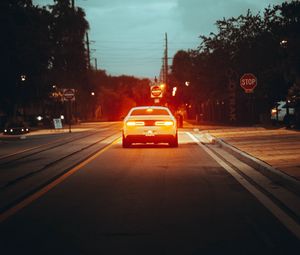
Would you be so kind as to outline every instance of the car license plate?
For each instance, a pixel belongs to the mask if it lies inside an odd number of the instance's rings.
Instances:
[[[148,136],[154,136],[155,135],[152,130],[147,130],[149,131],[146,131],[145,135]]]

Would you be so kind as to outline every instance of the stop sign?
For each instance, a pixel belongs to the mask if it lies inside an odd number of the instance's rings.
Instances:
[[[251,73],[245,73],[240,79],[240,86],[244,89],[246,93],[252,93],[254,89],[257,85],[257,78]]]
[[[65,99],[68,100],[74,100],[75,96],[75,89],[64,89],[63,94]]]
[[[154,86],[152,86],[151,89],[151,97],[153,98],[162,97],[162,88],[161,90],[160,86],[156,85]]]

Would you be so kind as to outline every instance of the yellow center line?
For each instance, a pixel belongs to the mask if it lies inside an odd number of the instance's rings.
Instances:
[[[0,214],[0,223],[4,221],[8,218],[15,214],[19,211],[33,202],[45,194],[59,184],[76,172],[80,170],[80,169],[88,164],[100,155],[116,144],[120,141],[120,137],[113,142],[100,150],[95,154],[90,157],[77,165],[61,176],[56,179],[52,182],[48,184],[44,187],[33,194],[29,196],[14,206],[10,208],[4,212]]]

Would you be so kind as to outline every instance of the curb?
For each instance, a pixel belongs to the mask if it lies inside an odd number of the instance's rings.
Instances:
[[[0,137],[0,141],[10,141],[23,140],[28,138],[28,136],[24,135],[6,135],[8,136],[3,135],[1,136]]]
[[[280,184],[289,190],[297,194],[298,195],[300,195],[300,181],[299,181],[277,169],[268,164],[261,160],[250,155],[223,141],[222,139],[218,138],[214,138],[215,142],[228,152],[243,162],[249,165],[274,181]]]

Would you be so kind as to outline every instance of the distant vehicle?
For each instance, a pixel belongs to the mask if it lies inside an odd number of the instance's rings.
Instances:
[[[278,101],[275,106],[271,109],[271,119],[273,123],[278,122],[283,122],[287,123],[288,122],[287,107],[286,101]],[[294,116],[295,112],[295,108],[290,106],[289,105],[289,109],[290,121]]]
[[[178,139],[176,118],[172,114],[170,110],[166,107],[158,106],[141,106],[132,108],[124,119],[122,135],[122,144],[124,148],[130,147],[131,143],[169,143],[169,147],[178,147]]]
[[[22,134],[29,133],[29,127],[23,122],[11,122],[7,124],[6,124],[4,129],[3,134],[8,135],[18,135]]]

